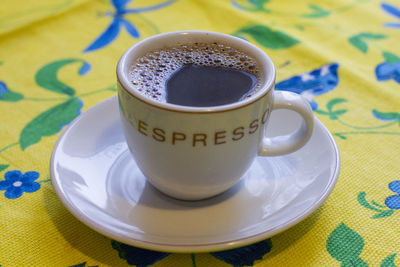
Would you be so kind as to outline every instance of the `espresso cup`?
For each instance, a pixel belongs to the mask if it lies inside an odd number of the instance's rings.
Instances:
[[[150,183],[162,192],[172,197],[185,200],[198,200],[211,197],[221,193],[235,185],[250,167],[257,156],[275,156],[294,152],[303,146],[310,138],[313,130],[314,116],[309,104],[302,96],[290,92],[274,91],[275,77],[275,68],[270,58],[261,50],[247,41],[225,34],[201,31],[186,31],[160,34],[143,40],[135,44],[125,52],[118,63],[117,70],[119,104],[124,134],[131,153],[137,165]],[[167,47],[175,47],[181,44],[197,43],[222,43],[242,51],[256,60],[260,69],[262,85],[252,96],[243,100],[224,105],[211,107],[196,107],[177,105],[152,99],[140,93],[129,80],[129,72],[136,59],[149,52]],[[272,110],[289,109],[298,113],[303,119],[300,128],[287,135],[267,138],[268,120]]]

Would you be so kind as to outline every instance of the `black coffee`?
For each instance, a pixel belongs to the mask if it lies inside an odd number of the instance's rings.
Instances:
[[[255,60],[239,50],[221,44],[195,43],[196,44],[179,45],[175,47],[162,49],[150,52],[137,60],[132,67],[130,71],[130,79],[135,88],[144,95],[157,100],[179,105],[199,107],[206,107],[217,106],[236,102],[251,96],[255,93],[260,85],[259,72],[258,67]]]
[[[166,81],[166,101],[169,103],[196,107],[215,106],[227,104],[239,101],[257,86],[257,79],[255,75],[243,71],[225,67],[205,66],[200,66],[192,64],[187,64],[182,67],[173,73],[170,78]]]

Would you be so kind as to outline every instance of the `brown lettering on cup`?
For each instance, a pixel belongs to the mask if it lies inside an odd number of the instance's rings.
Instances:
[[[269,114],[269,108],[263,113],[262,120],[262,124],[265,124],[267,121]]]
[[[203,133],[196,133],[192,135],[194,136],[193,137],[192,146],[195,147],[197,142],[202,142],[204,147],[205,146],[207,145],[206,138],[207,140],[207,135]]]
[[[139,120],[138,123],[138,131],[142,134],[146,136],[147,136],[147,132],[146,134],[148,124],[141,120]]]
[[[233,135],[232,139],[233,141],[237,141],[244,137],[244,127],[242,126],[240,127],[238,127],[233,130]]]
[[[204,133],[194,133],[188,138],[186,133],[182,132],[177,132],[173,131],[170,139],[168,131],[164,129],[155,127],[151,127],[145,122],[141,120],[138,120],[138,131],[142,134],[146,136],[151,136],[155,141],[162,142],[166,142],[168,139],[172,141],[172,145],[174,145],[179,141],[191,140],[192,146],[193,147],[199,146],[203,147],[207,146],[207,141],[208,135]],[[254,120],[249,123],[248,128],[243,126],[236,127],[231,133],[227,135],[227,131],[225,130],[216,131],[214,134],[214,140],[213,144],[216,145],[226,144],[229,140],[227,139],[229,138],[233,141],[237,141],[242,139],[247,134],[254,134],[258,130],[261,125],[266,123],[268,119],[270,109],[266,109],[260,118]]]
[[[186,135],[183,133],[177,132],[173,132],[172,135],[172,144],[175,144],[176,141],[182,141],[186,139]]]
[[[214,144],[217,145],[226,143],[226,141],[222,139],[226,138],[226,131],[217,131],[219,132],[215,132],[214,139]]]
[[[153,128],[153,136],[152,134],[153,139],[160,142],[164,142],[166,140],[165,135],[165,131],[163,129],[157,128]]]
[[[256,119],[250,123],[249,128],[249,134],[251,134],[255,133],[258,129],[259,126],[258,119]]]

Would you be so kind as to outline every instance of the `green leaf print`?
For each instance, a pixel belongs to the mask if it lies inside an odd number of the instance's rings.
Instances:
[[[394,211],[395,210],[386,210],[382,211],[379,213],[373,216],[372,215],[372,219],[378,219],[388,217],[392,215],[393,215]]]
[[[387,207],[379,204],[372,200],[372,202],[371,200],[372,206],[366,199],[366,192],[360,192],[357,197],[357,201],[364,207],[377,213],[370,218],[374,219],[378,219],[387,217],[391,216],[394,212],[395,211],[391,209],[387,209]]]
[[[48,64],[43,67],[36,73],[35,78],[36,83],[43,88],[57,93],[72,96],[75,94],[75,90],[66,84],[62,83],[58,78],[57,75],[60,69],[65,66],[72,63],[79,62],[83,65],[81,67],[78,71],[78,74],[83,75],[87,73],[90,69],[90,65],[86,62],[80,59],[65,59],[63,60],[59,60]]]
[[[368,46],[366,40],[377,40],[386,38],[386,35],[380,34],[365,33],[362,33],[351,36],[349,39],[350,44],[351,44],[362,52],[365,53],[368,51]]]
[[[385,51],[384,52],[383,50],[382,55],[385,59],[385,61],[391,64],[395,63],[400,62],[400,57],[399,57],[396,55],[392,53]]]
[[[326,247],[329,254],[338,261],[342,262],[342,266],[368,266],[359,256],[363,249],[364,245],[364,241],[362,237],[356,232],[351,229],[343,223],[340,223],[332,232],[329,236],[326,243]]]
[[[9,165],[5,164],[0,164],[0,172],[3,171],[9,167]]]
[[[368,264],[365,262],[360,258],[354,258],[356,259],[347,260],[343,262],[342,261],[341,267],[368,267]]]
[[[16,92],[10,91],[9,91],[6,93],[1,95],[0,98],[1,101],[12,102],[16,102],[23,99],[25,97],[21,94]]]
[[[308,4],[309,8],[312,9],[312,13],[305,14],[301,15],[301,17],[310,18],[317,18],[329,16],[331,13],[330,11],[323,9],[318,6],[313,4]]]
[[[342,98],[337,98],[330,100],[326,105],[327,109],[330,111],[332,111],[333,107],[338,104],[347,102],[347,100]]]
[[[248,2],[254,5],[261,5],[261,6],[269,2],[271,0],[248,0]]]
[[[361,51],[361,52],[366,53],[368,49],[368,47],[366,43],[358,36],[353,36],[349,38],[349,42],[355,47]]]
[[[111,240],[112,248],[113,248],[119,252],[119,256],[120,258],[125,260],[127,259],[127,255],[126,251],[122,249],[122,243],[118,242],[114,240]]]
[[[265,9],[264,6],[265,4],[269,2],[269,0],[252,0],[242,1],[232,0],[231,2],[233,6],[239,9],[247,11],[262,11],[268,13],[269,13],[269,10]],[[247,4],[244,4],[243,6],[243,2],[247,2]]]
[[[9,89],[5,82],[1,81],[0,82],[0,101],[13,102],[19,101],[20,100],[24,98],[25,97],[21,94],[10,90]]]
[[[82,106],[82,102],[77,98],[71,98],[65,102],[56,106],[55,106],[44,112],[35,118],[25,126],[21,133],[19,142],[22,150],[24,150],[28,147],[40,141],[42,137],[46,136],[50,136],[55,134],[59,132],[63,127],[65,125],[72,121],[76,117],[79,115]]]
[[[387,207],[378,203],[373,200],[372,199],[371,203],[376,206],[382,208],[384,208]]]
[[[248,4],[249,3],[254,6],[260,9],[263,9],[264,4],[268,3],[270,1],[268,0],[248,0]]]
[[[357,197],[357,200],[360,204],[366,208],[374,211],[380,212],[383,210],[376,208],[378,207],[375,207],[370,204],[369,203],[366,199],[366,192],[360,192]]]
[[[242,37],[243,35],[247,35],[254,39],[258,43],[266,48],[273,49],[283,49],[288,48],[295,45],[299,43],[299,41],[283,32],[273,30],[266,26],[262,25],[253,25],[245,27],[240,29],[232,35]]]
[[[342,139],[343,140],[347,140],[347,137],[345,135],[338,133],[334,133],[334,135]]]
[[[394,264],[394,260],[397,255],[395,252],[394,254],[392,254],[385,258],[382,262],[380,266],[381,267],[396,267],[395,262]]]
[[[365,33],[361,33],[358,35],[362,38],[367,39],[372,39],[370,40],[376,39],[374,40],[383,39],[387,37],[387,36],[383,34],[379,34]]]
[[[329,118],[333,120],[337,120],[339,117],[339,116],[344,114],[347,113],[347,109],[345,109],[333,110],[333,107],[338,104],[347,102],[347,100],[342,98],[337,98],[330,100],[326,105],[327,110],[323,110],[319,109],[315,111],[316,113],[329,116]]]
[[[375,109],[373,109],[372,112],[374,116],[380,118],[378,119],[387,120],[400,120],[400,113],[394,112],[382,112]]]
[[[352,129],[351,131],[335,132],[334,131],[333,135],[338,137],[343,140],[347,140],[349,135],[369,135],[374,134],[399,136],[400,132],[396,131],[382,131],[381,129],[385,128],[390,127],[397,124],[400,126],[400,113],[396,112],[383,112],[373,109],[372,113],[375,118],[384,121],[388,121],[383,124],[374,126],[367,126],[355,125],[342,120],[341,116],[347,113],[349,111],[345,108],[339,109],[335,109],[336,105],[347,102],[347,100],[343,98],[335,98],[327,102],[325,109],[319,107],[315,112],[315,113],[326,116],[329,116],[330,119],[336,121],[342,125]],[[383,214],[389,214],[388,212]]]

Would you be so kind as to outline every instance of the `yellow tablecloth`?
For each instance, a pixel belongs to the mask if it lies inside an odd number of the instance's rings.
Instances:
[[[249,0],[179,0],[173,1],[157,0],[115,1],[97,0],[49,0],[25,1],[3,0],[0,4],[0,249],[0,265],[4,267],[18,266],[197,266],[394,266],[398,260],[400,232],[400,113],[400,1],[390,0],[307,1]],[[146,251],[113,241],[90,229],[73,217],[61,203],[51,185],[49,170],[49,160],[55,142],[67,124],[85,110],[116,93],[115,67],[119,58],[126,49],[139,40],[158,33],[178,30],[210,30],[234,35],[248,40],[268,53],[277,66],[277,89],[299,92],[308,98],[317,116],[329,129],[335,137],[341,153],[342,163],[341,173],[337,185],[326,202],[307,219],[290,229],[269,239],[243,248],[217,253],[189,254],[170,254]]]

